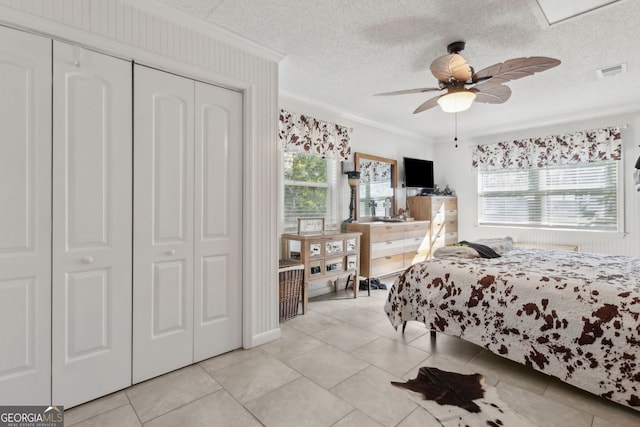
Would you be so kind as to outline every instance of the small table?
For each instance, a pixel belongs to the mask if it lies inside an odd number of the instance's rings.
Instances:
[[[327,231],[311,234],[282,234],[281,259],[295,260],[301,262],[304,266],[304,283],[302,289],[302,314],[306,313],[308,302],[308,288],[310,282],[321,280],[336,280],[345,276],[354,276],[354,298],[357,298],[360,260],[360,232],[349,232],[343,233],[336,231]]]

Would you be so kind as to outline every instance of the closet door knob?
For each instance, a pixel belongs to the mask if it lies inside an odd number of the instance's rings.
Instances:
[[[94,259],[92,256],[84,256],[82,259],[82,263],[86,264],[90,264],[93,263]]]
[[[171,249],[167,251],[166,254],[169,255],[175,255],[176,252],[175,249]]]

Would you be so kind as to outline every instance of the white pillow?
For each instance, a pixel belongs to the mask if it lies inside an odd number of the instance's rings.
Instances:
[[[495,238],[479,239],[473,242],[476,243],[481,244],[489,247],[499,254],[502,254],[514,248],[514,244],[513,239],[508,236],[504,238]]]
[[[465,258],[476,258],[480,257],[479,253],[474,249],[470,247],[466,246],[444,246],[436,249],[433,254],[433,257],[438,258],[452,257]]]

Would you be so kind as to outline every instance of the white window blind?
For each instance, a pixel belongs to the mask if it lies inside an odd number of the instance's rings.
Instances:
[[[491,226],[517,226],[533,228],[549,228],[603,231],[617,231],[619,219],[618,204],[618,160],[575,164],[529,169],[478,170],[478,225]]]
[[[339,165],[337,160],[323,158],[299,152],[284,152],[283,156],[284,184],[284,232],[295,232],[297,228],[298,218],[313,218],[320,217],[325,218],[325,229],[337,229],[339,221],[338,216],[338,199],[337,182]]]

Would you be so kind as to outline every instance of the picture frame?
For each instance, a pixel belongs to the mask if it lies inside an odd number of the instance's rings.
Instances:
[[[325,218],[298,218],[298,234],[309,234],[320,233],[324,232]]]

